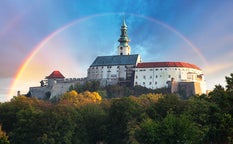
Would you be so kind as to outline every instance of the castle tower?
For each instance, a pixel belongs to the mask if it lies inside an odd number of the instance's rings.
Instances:
[[[61,72],[56,70],[54,71],[48,76],[46,78],[48,81],[48,86],[51,87],[56,83],[61,81],[65,81],[64,80],[65,77],[60,73]]]
[[[120,43],[118,47],[118,55],[130,55],[130,49],[131,49],[129,45],[127,44],[131,41],[130,40],[127,35],[127,26],[125,22],[125,20],[124,18],[122,23],[121,30],[121,34],[119,39],[118,40]]]

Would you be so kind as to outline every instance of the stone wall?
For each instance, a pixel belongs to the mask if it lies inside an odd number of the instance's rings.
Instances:
[[[85,78],[77,78],[79,79],[73,78],[69,78],[71,79],[66,79],[58,81],[54,80],[48,85],[43,87],[42,86],[38,87],[30,87],[29,90],[31,97],[37,97],[39,99],[51,99],[55,97],[59,97],[60,96],[66,92],[70,90],[69,89],[71,85],[75,85],[76,83],[83,84],[85,83],[87,79]]]
[[[201,86],[200,82],[177,82],[173,81],[172,83],[171,81],[171,93],[178,93],[181,97],[185,99],[191,96],[199,94],[199,95],[202,94]]]
[[[32,98],[33,97],[37,97],[39,99],[44,99],[46,96],[46,92],[50,92],[50,89],[47,87],[30,87],[29,91]]]

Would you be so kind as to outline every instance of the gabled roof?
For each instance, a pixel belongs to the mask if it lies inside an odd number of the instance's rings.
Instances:
[[[91,65],[91,67],[96,66],[105,66],[120,65],[136,65],[137,63],[137,62],[139,55],[137,54],[135,55],[122,55],[106,56],[98,56],[95,60]]]
[[[138,68],[146,68],[161,67],[180,67],[191,68],[199,70],[201,70],[200,68],[193,64],[188,63],[184,62],[144,62],[142,63],[137,63],[139,64],[135,67]]]
[[[61,71],[56,71],[58,70],[54,71],[50,74],[50,75],[45,78],[49,79],[55,79],[66,78],[59,72]]]

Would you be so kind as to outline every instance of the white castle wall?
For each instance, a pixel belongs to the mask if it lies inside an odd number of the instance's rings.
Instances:
[[[153,68],[135,68],[134,85],[140,85],[148,88],[155,89],[164,87],[168,87],[168,82],[171,81],[172,77],[176,82],[200,82],[201,88],[203,93],[205,93],[206,92],[205,83],[204,77],[202,71],[197,69],[181,67],[157,67]]]
[[[118,83],[119,79],[126,80],[127,78],[127,70],[129,70],[129,68],[134,67],[133,65],[116,65],[112,66],[100,66],[90,67],[88,70],[88,80],[99,80],[101,84],[101,85],[116,84]],[[132,70],[132,69],[130,70],[131,72]]]

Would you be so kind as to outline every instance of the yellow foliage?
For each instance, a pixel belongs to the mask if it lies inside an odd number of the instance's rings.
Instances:
[[[99,94],[98,92],[93,92],[93,95],[95,95],[95,99],[98,101],[101,101],[102,99],[102,98]]]
[[[150,93],[146,94],[142,94],[139,98],[139,102],[143,105],[146,106],[151,104],[152,103],[158,102],[159,99],[163,97],[163,95],[161,94],[157,94]]]
[[[63,95],[60,99],[60,104],[72,104],[76,106],[79,106],[91,103],[97,103],[101,101],[102,99],[102,98],[99,94],[98,92],[92,92],[86,91],[82,93],[79,93],[79,94],[74,90],[71,91],[63,94]]]

